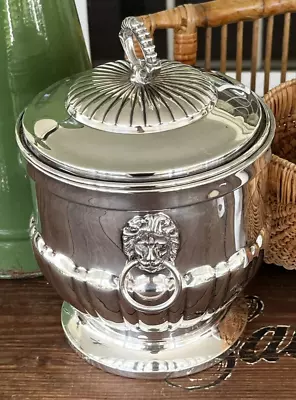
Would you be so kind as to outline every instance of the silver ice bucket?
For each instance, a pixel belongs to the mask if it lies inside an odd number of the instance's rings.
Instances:
[[[41,270],[65,302],[62,309],[62,325],[71,346],[89,362],[113,373],[130,377],[157,378],[181,376],[199,371],[219,361],[237,345],[247,320],[247,308],[241,295],[243,289],[256,273],[268,238],[266,203],[268,165],[271,155],[270,147],[274,132],[274,123],[270,112],[258,96],[238,82],[219,73],[207,72],[175,62],[158,60],[153,43],[143,24],[133,17],[123,21],[120,37],[128,60],[107,63],[92,70],[59,82],[38,95],[21,116],[17,129],[17,140],[31,179],[35,208],[31,224],[32,244]],[[135,56],[133,36],[139,41],[144,57],[142,61]]]

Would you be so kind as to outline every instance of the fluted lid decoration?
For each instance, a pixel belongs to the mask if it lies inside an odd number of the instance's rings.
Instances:
[[[149,181],[169,179],[196,174],[217,168],[231,162],[237,157],[245,153],[249,158],[251,145],[258,142],[258,136],[262,130],[262,107],[256,95],[238,82],[218,73],[202,71],[198,68],[171,61],[158,59],[153,42],[143,23],[134,17],[124,19],[119,36],[125,52],[127,59],[106,63],[91,70],[57,83],[36,97],[26,110],[22,122],[25,140],[32,151],[47,164],[79,176],[114,181]],[[139,42],[145,59],[136,58],[133,38]]]

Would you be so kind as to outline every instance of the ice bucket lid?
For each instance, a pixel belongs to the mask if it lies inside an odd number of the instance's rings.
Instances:
[[[147,181],[162,180],[186,176],[212,170],[231,161],[246,152],[258,139],[262,133],[262,107],[256,95],[238,82],[218,73],[206,72],[194,67],[167,60],[159,61],[152,40],[143,23],[136,18],[130,17],[123,21],[120,38],[128,60],[107,63],[88,71],[57,83],[37,96],[25,111],[22,120],[22,129],[26,144],[37,157],[52,167],[65,171],[77,176],[112,181]],[[138,59],[135,54],[133,37],[137,39],[144,55],[144,59]]]

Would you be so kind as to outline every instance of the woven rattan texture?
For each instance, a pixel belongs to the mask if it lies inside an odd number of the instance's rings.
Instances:
[[[271,234],[270,243],[266,255],[266,262],[281,265],[288,269],[296,269],[296,164],[296,79],[282,84],[268,92],[265,96],[265,100],[272,110],[276,119],[276,133],[272,148],[273,155],[269,170],[269,187],[270,193],[269,197],[270,211]]]

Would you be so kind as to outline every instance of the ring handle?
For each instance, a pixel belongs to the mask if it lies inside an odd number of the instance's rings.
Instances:
[[[151,81],[159,72],[161,68],[161,63],[157,56],[153,42],[151,37],[143,22],[134,17],[128,17],[123,20],[119,37],[126,56],[132,67],[133,73],[131,80],[137,83],[145,84]],[[138,59],[135,51],[133,37],[138,41],[144,56],[144,59]]]
[[[175,288],[174,292],[170,298],[164,302],[160,304],[149,306],[142,304],[132,298],[129,293],[127,289],[126,280],[127,275],[132,269],[138,265],[138,261],[134,260],[126,264],[119,278],[119,289],[122,296],[135,310],[148,314],[153,314],[162,312],[169,308],[176,300],[180,294],[182,290],[182,278],[177,269],[173,264],[167,261],[163,262],[164,266],[169,269],[173,276],[175,284]]]

